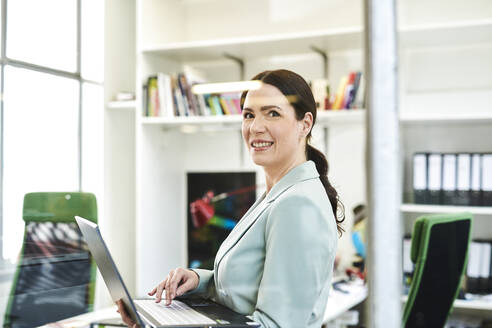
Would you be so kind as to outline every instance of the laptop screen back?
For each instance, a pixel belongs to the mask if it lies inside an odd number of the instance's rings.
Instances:
[[[91,222],[83,218],[76,216],[75,219],[84,237],[92,255],[96,262],[113,301],[122,300],[131,318],[142,327],[144,326],[136,311],[135,306],[121,277],[105,243],[101,235],[97,224]]]

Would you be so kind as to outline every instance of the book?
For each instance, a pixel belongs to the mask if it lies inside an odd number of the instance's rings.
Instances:
[[[189,115],[195,116],[199,115],[198,106],[196,100],[191,91],[191,87],[188,82],[188,80],[185,74],[184,73],[180,73],[179,75],[181,84],[183,91],[182,91],[185,98],[188,104],[188,111]]]
[[[457,177],[456,168],[456,154],[443,154],[443,179],[442,204],[449,205],[453,205],[455,201],[456,183],[456,175]]]
[[[216,110],[215,104],[211,95],[205,95],[206,99],[211,111],[211,115],[216,116],[214,115],[218,115],[217,112],[217,108]]]
[[[456,191],[454,205],[461,205],[465,206],[470,204],[471,172],[471,154],[463,153],[457,154],[457,186]]]
[[[365,84],[362,72],[359,79],[357,91],[355,95],[355,98],[351,106],[351,108],[365,108]]]
[[[198,101],[199,106],[201,115],[206,116],[207,116],[211,115],[210,110],[210,109],[207,104],[205,98],[203,94],[197,94],[196,97]]]
[[[327,91],[328,89],[328,80],[326,79],[313,79],[310,84],[314,99],[315,99],[316,105],[317,110],[324,110],[328,109],[326,105],[326,101],[325,101],[328,97]]]
[[[142,88],[142,115],[144,116],[148,116],[148,88],[147,84],[144,84]]]
[[[471,175],[470,206],[477,206],[481,205],[481,155],[476,153],[471,155]]]
[[[351,94],[353,93],[354,83],[356,76],[356,72],[352,72],[350,73],[349,73],[346,87],[344,91],[344,95],[341,108],[345,109],[349,109]]]
[[[362,74],[361,72],[357,72],[355,78],[353,85],[353,87],[350,94],[350,98],[347,105],[347,108],[351,108],[349,109],[355,108],[356,99],[358,94],[360,84],[361,80]]]
[[[334,103],[332,107],[333,109],[337,110],[342,108],[343,100],[344,100],[345,90],[346,87],[348,82],[348,78],[349,77],[345,76],[341,78],[338,89],[336,94]]]
[[[414,202],[417,204],[424,204],[428,203],[427,173],[427,154],[423,153],[415,153],[413,156],[413,182]]]
[[[441,204],[442,176],[442,155],[439,153],[430,153],[427,158],[428,164],[427,168],[428,170],[428,204]]]
[[[219,97],[215,95],[211,97],[213,106],[214,106],[215,111],[215,115],[220,116],[224,115],[223,109],[222,108],[220,104]]]
[[[135,95],[133,92],[127,91],[119,91],[121,92],[117,92],[114,98],[115,101],[130,101],[135,99]]]
[[[162,73],[158,73],[157,77],[158,91],[159,100],[160,108],[160,116],[167,117],[174,117],[175,113],[173,97],[172,92],[171,80],[169,75]]]
[[[240,103],[240,98],[235,98],[233,99],[232,100],[233,104],[234,103],[237,113],[240,114],[242,113]]]
[[[481,165],[482,169],[481,179],[482,193],[482,200],[481,202],[483,206],[492,206],[492,153],[488,153],[486,154],[482,154],[482,161]]]
[[[232,114],[227,104],[227,102],[224,97],[218,97],[219,101],[220,104],[223,111],[225,115],[230,115]]]
[[[171,77],[171,82],[173,91],[174,89],[174,94],[175,102],[177,106],[177,115],[175,116],[186,116],[185,101],[184,103],[183,95],[179,86],[178,81],[177,74],[172,74]]]
[[[159,110],[159,99],[158,95],[157,76],[150,76],[148,79],[148,101],[147,106],[148,104],[148,109],[147,116],[158,116]]]

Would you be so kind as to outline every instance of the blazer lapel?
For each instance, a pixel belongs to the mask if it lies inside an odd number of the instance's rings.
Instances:
[[[238,241],[264,211],[268,207],[269,203],[264,196],[259,198],[255,204],[251,207],[224,241],[217,252],[215,261],[218,265],[224,256]]]
[[[248,230],[252,225],[262,214],[275,199],[292,186],[297,183],[306,180],[318,178],[319,176],[313,161],[307,161],[291,170],[275,184],[267,195],[263,194],[247,212],[224,241],[217,252],[215,260],[215,267],[216,269],[225,255],[239,240]]]

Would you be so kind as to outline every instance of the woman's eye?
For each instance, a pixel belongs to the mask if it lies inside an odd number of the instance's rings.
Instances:
[[[243,115],[243,118],[246,119],[253,118],[253,115],[251,113],[247,112],[246,111]]]
[[[269,112],[269,116],[273,117],[277,117],[281,115],[277,112],[278,111],[273,110]]]

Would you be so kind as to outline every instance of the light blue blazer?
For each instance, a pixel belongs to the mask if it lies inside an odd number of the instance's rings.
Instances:
[[[313,161],[307,161],[289,171],[268,193],[261,196],[242,218],[223,243],[216,254],[213,271],[200,269],[195,269],[200,278],[198,287],[189,294],[197,294],[211,298],[241,314],[249,315],[264,327],[317,327],[321,326],[329,292],[338,237],[336,224],[330,203]]]

